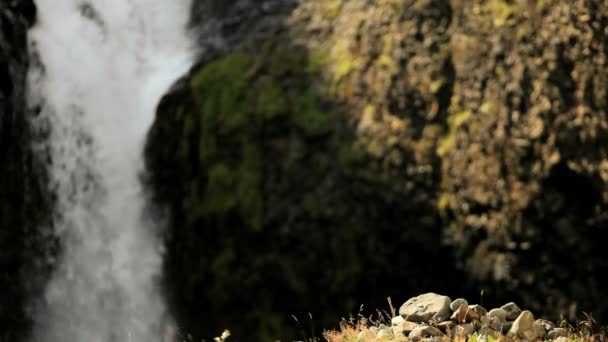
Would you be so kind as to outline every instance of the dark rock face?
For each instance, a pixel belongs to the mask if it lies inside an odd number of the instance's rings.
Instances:
[[[28,67],[27,31],[35,19],[35,9],[32,1],[0,1],[0,251],[0,287],[2,291],[0,298],[0,341],[16,341],[26,333],[30,323],[26,310],[27,299],[36,289],[39,284],[39,256],[50,245],[37,231],[41,224],[48,219],[48,200],[45,189],[44,168],[30,147],[34,134],[29,126],[27,116],[31,114],[26,107],[26,78]]]
[[[226,44],[211,62],[203,62],[162,101],[146,152],[151,184],[158,200],[169,207],[171,227],[167,240],[166,269],[168,293],[184,331],[205,339],[228,327],[238,340],[264,341],[279,339],[291,340],[301,333],[309,334],[311,323],[324,328],[357,311],[362,303],[374,307],[386,307],[386,296],[400,301],[406,294],[431,290],[449,293],[461,288],[463,283],[450,260],[451,252],[441,245],[441,225],[434,198],[439,189],[440,166],[435,148],[449,101],[438,103],[450,83],[449,57],[445,49],[449,40],[450,8],[441,1],[418,6],[415,10],[374,5],[365,1],[350,1],[343,10],[338,2],[308,1],[291,11],[281,11],[248,19],[250,24],[221,32]],[[402,78],[404,70],[428,67],[434,72],[415,81]],[[425,32],[407,32],[411,45],[400,46],[401,36],[391,34],[404,28],[421,25]],[[442,78],[444,70],[448,78],[428,91],[432,77]],[[394,49],[382,48],[381,37],[388,37]],[[431,44],[416,40],[421,33]],[[409,108],[404,101],[412,101],[416,107]],[[258,8],[245,13],[262,13]],[[444,276],[453,281],[437,281]]]
[[[160,202],[169,206],[171,215],[167,267],[173,302],[192,323],[186,329],[209,321],[199,332],[237,326],[275,336],[275,329],[289,325],[280,319],[303,307],[314,313],[331,311],[334,319],[381,296],[402,296],[410,290],[438,291],[436,283],[461,291],[464,283],[476,294],[483,285],[488,301],[516,300],[551,319],[562,314],[571,318],[583,309],[605,318],[608,302],[600,295],[605,287],[608,202],[608,143],[606,68],[608,9],[598,1],[547,1],[526,3],[501,0],[313,1],[266,1],[196,2],[194,20],[206,49],[197,68],[162,102],[147,151],[153,187]],[[461,280],[451,268],[457,264],[469,275],[469,284]],[[441,237],[456,253],[446,252]],[[217,40],[203,40],[212,31]]]

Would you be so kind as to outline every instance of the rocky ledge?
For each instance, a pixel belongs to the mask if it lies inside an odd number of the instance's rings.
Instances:
[[[446,296],[433,293],[429,293],[408,299],[399,309],[399,315],[392,318],[390,327],[384,324],[373,326],[359,332],[357,340],[392,341],[442,341],[446,339],[451,339],[471,341],[470,337],[474,336],[476,342],[497,340],[516,341],[548,341],[567,342],[573,333],[564,324],[560,325],[544,319],[536,319],[531,311],[520,309],[517,304],[510,302],[500,307],[487,310],[479,304],[469,304],[463,297],[453,300]]]

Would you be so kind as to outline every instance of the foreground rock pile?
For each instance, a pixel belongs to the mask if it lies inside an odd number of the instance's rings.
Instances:
[[[487,340],[491,337],[497,339],[536,341],[536,340],[566,342],[569,334],[568,329],[561,327],[550,321],[535,318],[531,311],[520,309],[516,304],[512,302],[488,311],[480,305],[468,303],[465,299],[459,298],[452,301],[449,297],[432,293],[428,293],[409,299],[399,308],[399,315],[392,318],[391,327],[384,325],[370,328],[360,333],[360,337],[390,340],[408,340],[416,341],[428,338],[432,340],[441,340],[445,338],[467,338],[472,335],[477,335],[477,341]]]

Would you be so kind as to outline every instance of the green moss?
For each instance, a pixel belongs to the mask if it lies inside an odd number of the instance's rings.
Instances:
[[[280,158],[284,167],[289,167],[304,157],[306,148],[305,139],[327,133],[331,128],[331,116],[322,109],[319,96],[311,88],[311,78],[320,71],[327,57],[319,50],[308,58],[299,51],[273,51],[270,45],[268,54],[261,57],[254,57],[241,53],[230,54],[201,68],[191,80],[195,111],[200,116],[199,157],[200,170],[206,174],[204,183],[192,184],[187,201],[191,211],[196,213],[194,218],[206,215],[221,215],[228,212],[238,212],[243,222],[254,231],[263,228],[264,210],[262,177],[264,165],[263,152],[265,147],[263,138],[265,122],[272,121],[274,126],[287,124],[297,130],[299,138],[292,140],[300,145],[295,154],[287,154]],[[184,129],[190,131],[196,122],[190,113]],[[302,70],[303,61],[307,63],[306,70]]]
[[[307,136],[318,136],[327,133],[331,128],[329,115],[320,109],[320,102],[318,96],[312,92],[308,92],[296,98],[294,109],[293,107],[294,113],[292,117],[292,121],[296,126],[304,131]]]
[[[315,75],[321,72],[323,68],[328,62],[328,57],[327,52],[323,50],[318,49],[310,52],[307,65],[306,72],[312,75]]]
[[[262,157],[260,149],[255,143],[248,143],[246,140],[242,146],[242,157],[238,172],[238,177],[237,194],[241,216],[248,224],[257,230],[261,228],[263,220],[263,197],[261,192],[262,180]]]
[[[233,170],[233,168],[223,163],[217,163],[208,169],[208,178],[205,196],[208,200],[205,201],[204,208],[205,206],[204,212],[210,213],[227,211],[237,205],[238,199],[234,192],[233,188],[237,180],[238,175]]]
[[[263,119],[271,119],[276,116],[287,111],[288,105],[284,95],[276,84],[270,79],[265,79],[260,83],[259,95],[257,103],[257,112],[263,116]]]

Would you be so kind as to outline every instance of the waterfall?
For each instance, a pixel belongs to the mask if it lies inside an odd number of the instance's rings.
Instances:
[[[49,133],[44,147],[50,156],[51,189],[57,196],[54,230],[61,243],[61,251],[55,263],[55,270],[39,303],[34,310],[35,325],[32,338],[33,342],[141,342],[160,341],[166,313],[159,286],[162,257],[162,245],[157,233],[156,224],[145,217],[146,195],[139,178],[143,168],[143,146],[147,131],[152,123],[159,100],[175,80],[187,72],[195,55],[186,28],[190,13],[190,0],[35,0],[38,11],[38,23],[29,33],[31,48],[40,61],[31,67],[29,78],[30,104],[42,109],[32,125]]]

